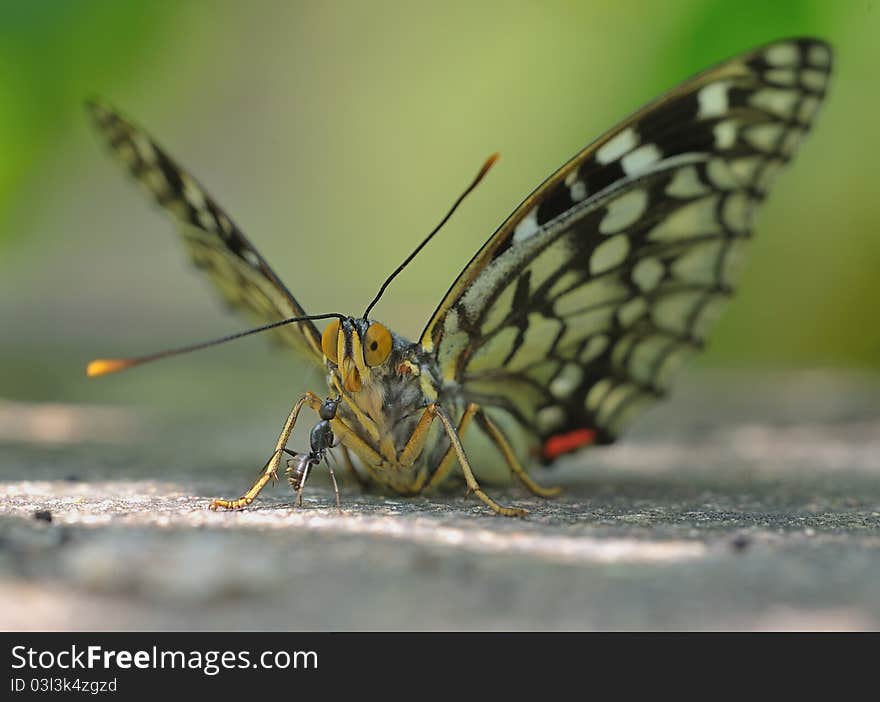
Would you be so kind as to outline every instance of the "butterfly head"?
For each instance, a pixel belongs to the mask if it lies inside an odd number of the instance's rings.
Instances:
[[[385,373],[393,372],[393,360],[395,347],[399,345],[398,341],[387,327],[378,322],[361,318],[348,317],[342,320],[334,319],[323,332],[321,346],[325,357],[331,370],[336,372],[343,388],[350,393],[360,392],[365,385],[369,385]]]

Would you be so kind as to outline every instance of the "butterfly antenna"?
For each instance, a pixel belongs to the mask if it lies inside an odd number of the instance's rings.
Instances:
[[[205,342],[163,351],[149,355],[133,358],[109,359],[95,359],[88,363],[85,374],[90,377],[94,377],[122,371],[142,364],[207,348],[225,343],[233,340],[277,328],[285,325],[304,321],[337,318],[344,321],[345,316],[336,313],[312,315],[289,318]]]
[[[376,295],[367,307],[362,317],[366,319],[370,311],[377,303],[395,277],[407,266],[445,224],[463,201],[477,186],[500,157],[500,153],[494,153],[487,159],[474,179],[466,189],[456,200],[450,209],[438,224],[415,249],[388,277],[384,282]]]

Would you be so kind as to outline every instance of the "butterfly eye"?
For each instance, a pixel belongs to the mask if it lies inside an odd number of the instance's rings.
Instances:
[[[383,325],[379,323],[372,323],[364,335],[364,360],[368,366],[373,367],[383,363],[388,357],[391,351],[392,345],[392,338],[388,329]]]
[[[325,329],[322,335],[321,344],[322,350],[325,356],[332,362],[338,364],[337,351],[337,340],[340,328],[340,323],[338,319],[334,319]]]

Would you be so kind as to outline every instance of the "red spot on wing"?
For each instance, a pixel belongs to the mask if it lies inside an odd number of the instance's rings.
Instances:
[[[552,460],[561,455],[591,444],[595,441],[597,435],[595,430],[588,428],[581,428],[566,433],[554,435],[548,438],[544,443],[542,450],[543,457],[547,460]]]

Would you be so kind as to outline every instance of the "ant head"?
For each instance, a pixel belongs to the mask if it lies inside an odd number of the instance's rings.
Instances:
[[[324,401],[319,409],[319,415],[322,420],[331,420],[335,418],[338,405],[342,398],[338,396],[335,398],[329,398]]]

